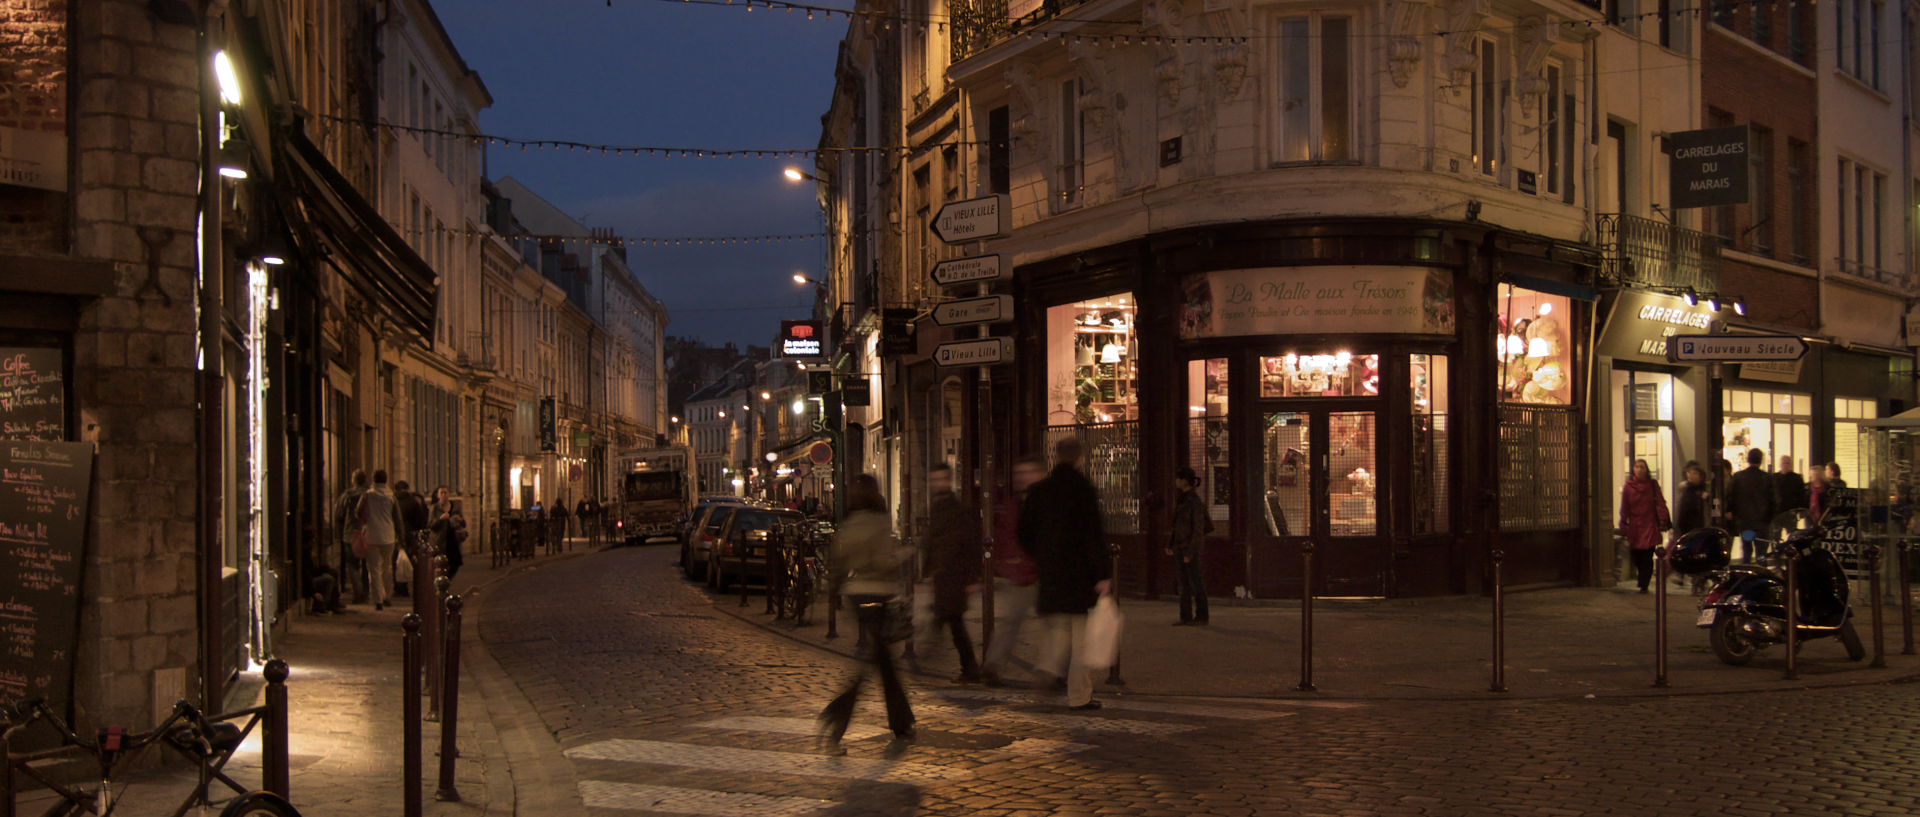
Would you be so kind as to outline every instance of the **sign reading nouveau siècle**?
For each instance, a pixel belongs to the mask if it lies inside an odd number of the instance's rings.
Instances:
[[[1326,332],[1341,333],[1453,334],[1455,328],[1452,281],[1446,271],[1421,267],[1357,266],[1312,266],[1214,271],[1190,275],[1184,280],[1179,332],[1183,338]]]

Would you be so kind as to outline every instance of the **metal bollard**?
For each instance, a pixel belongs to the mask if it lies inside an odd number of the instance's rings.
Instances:
[[[423,817],[422,782],[421,708],[417,686],[421,671],[419,650],[422,619],[419,615],[410,613],[403,620],[403,681],[400,686],[403,714],[403,817]]]
[[[288,717],[288,693],[285,685],[289,675],[289,667],[284,661],[276,658],[269,661],[263,669],[267,685],[265,691],[265,709],[262,733],[262,750],[263,784],[265,788],[284,798],[291,799],[290,784]]]
[[[458,756],[457,735],[461,625],[463,601],[457,594],[446,599],[446,640],[444,646],[445,687],[443,715],[440,726],[441,734],[438,789],[435,796],[439,801],[458,802],[462,799],[455,788],[455,764]]]
[[[983,658],[990,647],[995,623],[995,607],[994,603],[995,589],[994,575],[992,569],[992,548],[991,543],[983,551],[981,581],[982,590],[981,605],[982,618],[981,631],[981,654]]]
[[[442,690],[445,683],[444,667],[441,660],[441,649],[428,649],[423,655],[427,658],[429,707],[426,721],[439,722],[442,710]],[[443,575],[437,575],[434,580],[434,602],[425,640],[429,645],[442,643],[445,630],[445,613],[444,600],[447,596],[450,580]],[[442,561],[436,556],[436,564]]]
[[[1902,540],[1897,546],[1897,564],[1900,578],[1899,582],[1903,635],[1902,655],[1914,655],[1916,651],[1914,634],[1912,598],[1910,583],[1910,553],[1912,542]]]
[[[1786,546],[1783,550],[1786,574],[1785,623],[1785,632],[1786,666],[1784,676],[1784,680],[1797,680],[1798,620],[1799,600],[1797,574],[1797,562],[1800,554],[1798,548],[1793,546]]]
[[[1504,556],[1503,550],[1495,548],[1490,551],[1491,564],[1493,625],[1492,630],[1492,666],[1490,691],[1503,693],[1508,691],[1505,681],[1504,662],[1504,594],[1502,565]]]
[[[1656,674],[1653,686],[1657,688],[1668,688],[1668,630],[1667,581],[1669,569],[1669,548],[1665,545],[1656,545],[1654,549],[1655,561],[1655,622]]]
[[[1111,562],[1110,567],[1110,592],[1114,592],[1117,600],[1117,591],[1112,590],[1118,583],[1120,546],[1116,544],[1109,544]],[[1121,663],[1118,651],[1116,651],[1115,660],[1109,670],[1109,674],[1104,683],[1116,686],[1126,686],[1121,674]]]
[[[770,535],[763,565],[763,586],[765,590],[766,603],[763,614],[775,614],[776,621],[785,619],[785,604],[776,605],[775,583],[777,574],[774,569],[776,560],[785,563],[784,552],[773,540]]]
[[[1313,681],[1313,589],[1315,542],[1305,540],[1302,544],[1303,570],[1301,600],[1301,636],[1300,681],[1296,687],[1297,691],[1310,692],[1318,691]]]
[[[1871,619],[1873,650],[1873,657],[1869,667],[1876,668],[1886,668],[1885,654],[1883,613],[1882,609],[1883,595],[1881,584],[1881,548],[1877,545],[1869,544],[1864,547],[1862,555],[1867,559],[1869,564]]]

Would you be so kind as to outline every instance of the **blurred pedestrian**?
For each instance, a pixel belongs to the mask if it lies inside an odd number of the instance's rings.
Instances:
[[[996,636],[988,646],[981,670],[982,681],[989,686],[1000,686],[1002,672],[1018,643],[1023,625],[1035,613],[1037,568],[1019,536],[1022,503],[1033,485],[1045,476],[1046,464],[1040,457],[1028,455],[1015,461],[1012,468],[1012,490],[997,504],[995,516],[995,537],[992,548],[991,565],[995,578]],[[1064,675],[1064,668],[1056,668],[1055,675]]]
[[[358,511],[359,500],[368,489],[368,473],[361,469],[355,469],[351,474],[349,484],[335,502],[333,516],[338,549],[334,565],[340,572],[340,580],[344,582],[343,593],[353,599],[353,604],[367,603],[368,589],[364,560],[353,550],[353,539],[361,527]],[[335,608],[336,612],[344,611],[346,605],[340,604]]]
[[[1207,534],[1214,528],[1205,503],[1197,494],[1198,478],[1192,467],[1182,467],[1176,472],[1175,481],[1177,493],[1167,554],[1174,557],[1179,594],[1179,619],[1175,625],[1205,625],[1209,623],[1208,602],[1201,571],[1201,554]]]
[[[468,537],[467,522],[464,517],[461,503],[452,497],[450,488],[443,486],[435,490],[432,514],[431,537],[434,552],[445,557],[447,566],[446,576],[451,581],[465,561],[463,543]]]
[[[375,470],[373,477],[373,488],[360,497],[356,514],[366,532],[370,593],[376,610],[383,610],[393,593],[393,570],[395,553],[405,528],[397,500],[387,484],[387,473],[383,470]]]
[[[1828,471],[1824,466],[1816,465],[1809,470],[1808,492],[1809,496],[1808,517],[1810,523],[1818,523],[1830,503],[1828,493],[1833,487]]]
[[[582,537],[586,539],[590,545],[598,545],[599,536],[593,521],[592,505],[590,497],[583,496],[578,502],[575,508],[575,517]]]
[[[954,491],[952,468],[944,463],[937,463],[929,470],[928,481],[930,496],[930,557],[934,592],[933,626],[936,631],[942,627],[949,630],[959,659],[960,673],[955,680],[960,683],[977,683],[981,680],[965,618],[971,595],[980,589],[983,555],[978,514],[962,502]]]
[[[1842,470],[1840,464],[1836,462],[1828,462],[1825,466],[1826,475],[1829,488],[1840,489],[1845,489],[1849,486],[1843,478]]]
[[[893,537],[885,501],[876,478],[867,473],[852,477],[846,501],[847,513],[839,525],[828,553],[833,577],[837,577],[846,605],[854,611],[864,645],[866,666],[857,671],[838,696],[825,707],[819,717],[822,742],[829,753],[844,754],[840,744],[849,724],[868,670],[876,671],[881,681],[889,726],[894,738],[893,750],[913,739],[915,720],[892,657],[889,635],[900,623],[894,622],[893,602],[903,593],[901,568],[906,556]]]
[[[1674,527],[1666,501],[1645,459],[1635,459],[1632,464],[1631,475],[1622,490],[1619,527],[1629,546],[1639,592],[1646,593],[1652,576],[1654,559],[1653,548],[1659,544],[1662,533]],[[1697,472],[1698,465],[1690,463],[1690,468]]]
[[[1100,703],[1092,699],[1092,672],[1083,665],[1081,653],[1087,616],[1099,598],[1111,591],[1110,568],[1098,492],[1081,470],[1086,456],[1080,440],[1068,436],[1055,444],[1055,466],[1049,476],[1033,486],[1023,505],[1020,526],[1020,540],[1029,547],[1038,568],[1037,611],[1049,618],[1051,666],[1064,667],[1068,708],[1080,710],[1099,709]]]
[[[563,546],[570,532],[569,523],[570,513],[568,507],[568,503],[562,499],[556,502],[552,510],[553,527],[560,542]]]
[[[1729,507],[1732,524],[1730,529],[1742,541],[1742,563],[1753,563],[1756,540],[1771,539],[1771,523],[1776,512],[1773,479],[1762,467],[1767,458],[1765,452],[1755,447],[1747,453],[1747,467],[1732,476],[1729,488]]]
[[[1803,478],[1794,471],[1792,456],[1780,456],[1779,467],[1773,476],[1777,513],[1804,509],[1808,507],[1807,485]]]
[[[1692,532],[1710,526],[1713,520],[1710,509],[1711,501],[1709,481],[1704,467],[1698,461],[1690,461],[1683,466],[1683,478],[1676,495],[1672,518],[1672,540]],[[1683,588],[1687,586],[1687,577],[1675,573],[1672,578],[1673,584]]]

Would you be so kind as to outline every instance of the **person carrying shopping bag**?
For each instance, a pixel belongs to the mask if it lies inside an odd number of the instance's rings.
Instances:
[[[864,664],[819,715],[820,739],[829,754],[845,754],[840,744],[850,724],[854,709],[869,671],[879,674],[893,742],[888,751],[897,753],[913,740],[915,719],[902,682],[893,660],[891,644],[899,628],[910,623],[899,620],[904,612],[893,609],[902,593],[901,566],[906,558],[892,534],[885,501],[875,477],[861,473],[850,480],[846,514],[835,534],[829,554],[832,577],[837,577],[846,606],[854,611],[865,647]]]
[[[1020,541],[1029,545],[1038,569],[1037,611],[1048,619],[1050,634],[1050,666],[1064,667],[1068,708],[1078,710],[1100,709],[1100,703],[1092,699],[1093,679],[1083,653],[1088,613],[1111,588],[1109,555],[1104,538],[1102,514],[1097,490],[1081,470],[1086,457],[1081,441],[1068,436],[1055,444],[1055,467],[1049,476],[1032,487],[1021,511]]]

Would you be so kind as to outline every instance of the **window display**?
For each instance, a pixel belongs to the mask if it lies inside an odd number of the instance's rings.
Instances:
[[[1810,428],[1812,400],[1810,395],[1725,389],[1722,393],[1724,447],[1720,455],[1738,468],[1745,468],[1747,451],[1758,448],[1767,454],[1763,467],[1770,472],[1776,470],[1781,456],[1791,457],[1795,472],[1805,473],[1810,457]]]
[[[1267,398],[1311,397],[1373,397],[1379,395],[1379,355],[1355,355],[1344,350],[1331,354],[1313,354],[1303,355],[1290,352],[1283,356],[1269,356],[1260,358],[1261,396]]]
[[[1834,398],[1834,454],[1833,461],[1841,467],[1841,478],[1852,487],[1865,487],[1864,477],[1868,463],[1863,460],[1859,440],[1863,426],[1857,421],[1878,418],[1878,408],[1875,399]]]
[[[1228,358],[1194,359],[1188,362],[1188,464],[1201,479],[1197,492],[1207,502],[1210,518],[1224,524],[1229,518],[1232,485],[1229,456],[1231,438],[1228,411]]]
[[[1136,306],[1129,292],[1049,308],[1047,318],[1048,426],[1084,425],[1138,421],[1138,351],[1135,325]]]
[[[1449,444],[1448,399],[1449,380],[1448,359],[1445,355],[1413,354],[1410,358],[1410,391],[1412,400],[1413,448],[1413,532],[1417,535],[1448,531]]]
[[[1566,405],[1572,403],[1572,354],[1567,321],[1571,314],[1569,298],[1516,287],[1504,283],[1499,285],[1496,353],[1501,371],[1501,400],[1509,402]]]

